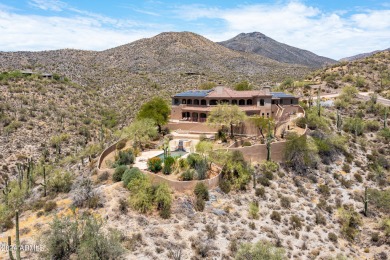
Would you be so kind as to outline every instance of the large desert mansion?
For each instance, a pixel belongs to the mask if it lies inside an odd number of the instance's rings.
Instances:
[[[233,105],[238,105],[249,116],[257,115],[265,117],[270,117],[281,120],[284,115],[300,112],[301,109],[298,103],[299,98],[292,95],[281,92],[270,92],[270,88],[266,87],[261,90],[241,91],[236,91],[226,87],[219,86],[209,90],[195,90],[178,93],[172,97],[172,105],[171,120],[199,122],[205,122],[208,115],[214,106],[220,103],[225,103]]]

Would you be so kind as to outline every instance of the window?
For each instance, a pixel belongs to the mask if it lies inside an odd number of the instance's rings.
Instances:
[[[179,99],[174,99],[174,105],[179,105]]]
[[[182,102],[182,104],[186,104],[186,99],[183,99]]]
[[[192,104],[192,100],[190,99],[188,99],[187,102],[187,104],[190,104],[188,105]]]
[[[283,99],[280,99],[280,104],[283,104]]]
[[[210,100],[210,105],[217,105],[218,101],[216,100]]]
[[[269,118],[269,113],[267,113],[267,118]]]
[[[262,113],[262,117],[264,117],[264,113]]]
[[[291,99],[291,104],[293,104],[293,99]]]
[[[245,105],[245,100],[241,99],[240,101],[239,99],[239,105]]]
[[[233,100],[231,101],[232,105],[237,105],[237,100]]]
[[[194,100],[194,105],[199,105],[199,100],[197,99]]]
[[[221,103],[224,104],[229,104],[229,100],[222,100]]]
[[[202,99],[204,100],[201,100],[201,105],[202,105],[206,106],[207,104],[206,100]]]
[[[260,99],[260,106],[264,106],[264,99]]]
[[[247,105],[252,105],[252,100],[250,99],[247,100]]]

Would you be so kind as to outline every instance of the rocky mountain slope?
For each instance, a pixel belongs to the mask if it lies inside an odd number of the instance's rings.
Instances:
[[[252,33],[242,33],[231,39],[226,41],[220,42],[221,45],[231,49],[248,53],[253,53],[261,55],[277,61],[286,63],[295,64],[299,64],[310,67],[321,67],[327,64],[333,64],[337,62],[337,61],[324,57],[315,54],[306,50],[301,49],[284,44],[276,41],[259,32],[254,32]]]
[[[389,47],[388,49],[382,50],[378,50],[371,52],[358,54],[353,56],[347,57],[340,59],[340,61],[352,61],[365,58],[373,55],[379,52],[385,51],[389,51],[390,49]]]
[[[188,32],[180,33],[163,33],[151,38],[139,40],[119,47],[100,52],[73,50],[62,50],[38,52],[14,52],[10,53],[0,52],[0,70],[31,68],[39,71],[54,72],[61,74],[78,83],[105,87],[117,84],[140,84],[144,86],[150,83],[159,85],[164,88],[168,86],[185,87],[196,87],[198,83],[211,81],[224,84],[240,81],[244,78],[257,85],[267,82],[276,82],[288,77],[298,78],[306,74],[310,69],[304,66],[284,64],[258,55],[236,52],[215,43],[199,35]]]

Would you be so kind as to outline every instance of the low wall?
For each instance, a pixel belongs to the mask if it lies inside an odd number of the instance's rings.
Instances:
[[[179,192],[193,191],[197,183],[201,182],[205,184],[209,189],[212,189],[218,187],[221,177],[221,172],[216,176],[210,179],[203,180],[185,181],[179,181],[171,180],[167,179],[160,175],[155,174],[151,172],[146,171],[142,171],[149,176],[153,183],[165,183],[172,189]]]
[[[233,151],[238,151],[242,152],[245,159],[246,160],[253,162],[257,162],[264,161],[267,159],[267,148],[266,144],[260,144],[256,145],[236,148],[229,148],[226,150]],[[271,159],[274,161],[278,162],[282,162],[283,160],[283,155],[286,144],[286,141],[282,141],[280,142],[275,142],[271,144]]]
[[[116,146],[119,141],[117,142],[116,142],[104,150],[100,156],[98,160],[98,162],[97,167],[99,171],[101,167],[101,165],[106,156],[111,153],[115,151],[116,150]]]

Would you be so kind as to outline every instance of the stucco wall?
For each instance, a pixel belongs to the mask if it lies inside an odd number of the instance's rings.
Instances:
[[[245,159],[252,162],[258,162],[265,161],[267,158],[267,151],[266,144],[259,144],[257,145],[234,148],[228,148],[229,151],[234,151],[236,150],[242,152]],[[282,162],[283,160],[283,155],[286,143],[285,141],[280,141],[282,142],[276,142],[271,144],[271,158],[273,161]]]

